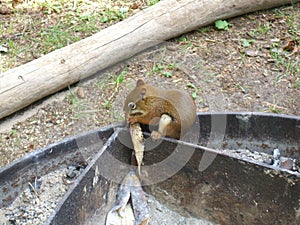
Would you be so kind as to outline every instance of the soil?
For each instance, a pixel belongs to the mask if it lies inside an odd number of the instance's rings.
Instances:
[[[300,56],[299,52],[300,28],[300,4],[244,15],[229,20],[229,30],[218,30],[214,25],[203,28],[166,42],[161,45],[146,51],[120,64],[99,73],[90,79],[82,81],[69,88],[36,103],[0,121],[0,167],[23,156],[27,153],[36,150],[72,135],[123,120],[123,104],[126,94],[134,87],[136,78],[144,78],[147,82],[160,87],[184,89],[194,96],[198,111],[256,111],[300,115]],[[4,19],[13,18],[14,14],[7,14]]]

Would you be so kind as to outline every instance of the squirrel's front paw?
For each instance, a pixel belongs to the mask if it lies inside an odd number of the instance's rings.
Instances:
[[[161,139],[162,138],[162,134],[160,132],[156,131],[152,131],[151,134],[152,141],[153,140],[155,141]]]
[[[132,116],[131,118],[130,116],[127,120],[130,125],[132,125],[138,121],[134,118]]]

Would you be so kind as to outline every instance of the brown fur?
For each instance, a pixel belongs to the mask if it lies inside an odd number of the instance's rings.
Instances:
[[[195,121],[196,115],[196,107],[194,102],[190,95],[182,91],[178,90],[168,90],[157,88],[153,86],[147,84],[141,79],[137,80],[135,89],[130,93],[128,95],[125,101],[124,110],[127,121],[131,124],[138,122],[139,123],[149,125],[158,125],[160,118],[164,113],[168,115],[172,118],[172,122],[167,126],[166,133],[161,135],[165,136],[179,139],[183,135],[189,130]],[[133,106],[134,104],[134,109],[129,107],[130,102]]]

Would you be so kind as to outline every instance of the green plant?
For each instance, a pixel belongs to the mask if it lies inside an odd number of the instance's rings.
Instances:
[[[76,95],[72,90],[69,84],[68,88],[69,92],[69,96],[71,103],[72,107],[73,106],[77,105],[80,101]]]
[[[167,71],[163,72],[163,75],[168,78],[171,77],[172,77],[172,73]]]
[[[247,52],[242,52],[241,55],[241,60],[243,64],[245,63],[246,53]]]
[[[298,22],[297,21],[299,20],[295,20],[295,16],[294,15],[290,15],[287,20],[288,30],[290,34],[295,38],[293,39],[300,41],[299,33],[299,29],[300,27]]]
[[[187,86],[189,88],[196,89],[196,86],[194,84],[190,83],[188,83]]]
[[[166,66],[161,63],[163,62],[158,62],[160,63],[156,63],[153,65],[151,73],[149,72],[145,74],[148,76],[154,74],[158,74],[162,75],[167,78],[172,77],[173,73],[172,75],[172,69],[173,71],[176,67],[176,64],[172,63],[171,63],[167,65]]]
[[[269,111],[273,113],[282,113],[282,110],[277,107],[275,106],[277,105],[270,105],[269,107]]]
[[[179,38],[179,41],[182,42],[186,42],[187,38],[186,40],[186,37],[183,36]]]
[[[60,13],[63,8],[63,1],[56,1],[50,0],[47,0],[40,2],[38,0],[37,4],[41,6],[44,10],[43,12],[46,14],[51,14],[52,12],[59,13]]]
[[[194,90],[192,94],[192,98],[195,99],[196,99],[198,95],[197,94],[198,91],[195,85],[191,83],[187,84],[188,89],[189,88],[194,89]]]
[[[150,0],[149,2],[149,6],[150,6],[154,5],[160,1],[161,0]]]
[[[192,94],[192,98],[195,99],[196,99],[198,95],[197,96],[197,91],[194,91]]]
[[[188,35],[184,35],[179,38],[179,42],[181,43],[181,47],[184,49],[189,49],[192,45],[192,43],[189,36]]]
[[[163,69],[164,68],[161,63],[157,63],[153,66],[152,71],[152,73],[161,73],[161,72]]]
[[[170,63],[172,64],[168,64],[167,67],[167,69],[172,70],[174,70],[176,68],[176,64]]]
[[[106,100],[103,105],[104,108],[106,109],[110,109],[111,107],[111,101],[110,100]]]
[[[298,77],[295,82],[294,84],[294,88],[300,88],[300,77]]]
[[[207,27],[201,27],[199,30],[200,33],[206,33],[208,29]]]
[[[247,47],[252,46],[250,45],[254,43],[254,40],[253,39],[247,40],[249,39],[242,39],[242,45],[241,43],[242,47]]]
[[[274,11],[275,12],[277,16],[282,17],[284,16],[284,14],[280,8],[275,8]]]
[[[270,23],[268,22],[264,24],[263,24],[260,22],[259,21],[258,28],[250,31],[249,33],[251,37],[254,37],[260,34],[264,34],[268,33],[268,32],[270,29]]]
[[[100,21],[103,23],[108,23],[112,21],[121,20],[128,17],[128,9],[126,8],[120,8],[119,10],[107,9],[107,10],[100,13],[101,17]]]
[[[15,129],[11,129],[10,134],[11,138],[12,137],[16,136],[17,132]]]
[[[220,30],[228,30],[229,28],[229,23],[225,20],[219,20],[215,21],[215,27]]]
[[[125,76],[127,72],[125,68],[117,77],[115,81],[115,82],[118,88],[119,86],[119,85],[123,83],[124,79],[124,75]]]
[[[243,94],[244,92],[244,94],[248,92],[247,89],[247,87],[243,87],[240,83],[236,83],[235,86],[236,88],[240,89]]]
[[[124,81],[124,78],[127,72],[127,67],[126,67],[120,72],[122,73],[118,74],[114,81],[114,85],[115,87],[113,92],[111,96],[107,99],[106,99],[104,103],[102,104],[104,108],[109,109],[110,109],[113,101],[113,99],[118,92],[121,85]],[[100,84],[97,85],[101,88],[105,87],[108,84],[104,84],[107,82],[105,82],[100,85]],[[107,77],[113,78],[112,77],[112,75],[108,73],[107,72]]]
[[[270,23],[268,22],[265,24],[259,23],[258,29],[260,33],[265,34],[270,30]]]
[[[56,25],[49,28],[46,28],[42,29],[41,36],[43,44],[44,42],[44,47],[46,47],[46,49],[44,49],[45,53],[58,49],[77,41],[80,40],[80,37],[75,36],[71,33],[68,30],[64,29],[64,25],[59,22]]]
[[[297,79],[295,80],[299,79],[300,73],[300,60],[293,61],[286,57],[286,55],[281,50],[276,48],[272,48],[270,51],[270,54],[273,59],[275,59],[275,65],[278,69],[282,71],[282,73],[277,74],[275,81],[277,82],[284,78],[288,76],[293,76]],[[274,44],[273,47],[275,46]]]

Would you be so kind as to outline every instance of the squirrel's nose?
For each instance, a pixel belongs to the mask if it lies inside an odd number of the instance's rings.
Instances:
[[[134,102],[130,102],[128,105],[128,107],[132,110],[134,110],[136,108],[136,104]]]

